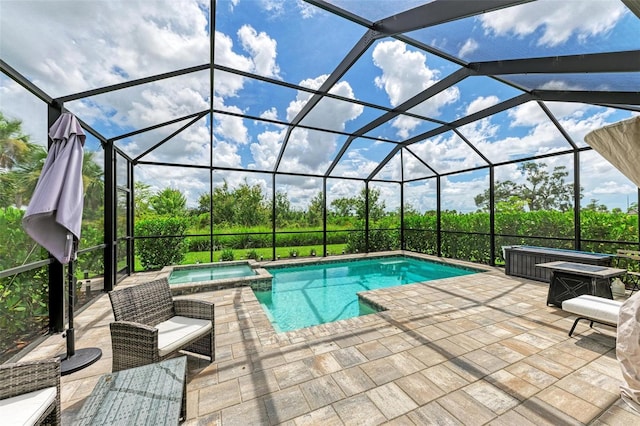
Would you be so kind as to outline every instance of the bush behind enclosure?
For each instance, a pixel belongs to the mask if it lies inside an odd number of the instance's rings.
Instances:
[[[170,238],[142,238],[136,240],[136,249],[142,264],[145,269],[156,269],[168,265],[181,263],[188,249],[187,244],[187,240],[184,236],[189,223],[188,219],[184,217],[157,217],[137,221],[135,227],[136,236],[160,237],[165,236]]]
[[[234,229],[233,232],[241,232],[237,235],[214,235],[213,239],[214,251],[220,250],[226,248],[239,249],[267,248],[272,247],[272,233],[261,228],[247,228],[245,229]],[[276,233],[276,246],[280,247],[303,246],[322,244],[323,240],[322,231],[313,230],[313,231],[296,230],[295,232],[288,231]],[[188,252],[211,251],[211,238],[208,236],[188,236]],[[327,231],[327,244],[339,244],[346,243],[349,231]],[[224,230],[229,233],[233,230]]]

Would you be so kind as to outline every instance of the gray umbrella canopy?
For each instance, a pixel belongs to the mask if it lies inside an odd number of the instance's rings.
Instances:
[[[638,166],[640,163],[640,115],[636,117],[615,123],[592,131],[585,136],[585,141],[601,155],[636,185],[640,187],[640,169]]]
[[[62,264],[69,263],[73,256],[73,238],[79,239],[80,235],[83,209],[83,184],[82,180],[83,148],[86,136],[77,119],[71,113],[63,113],[50,128],[49,137],[53,141],[34,192],[23,219],[23,226],[26,232],[38,243],[46,249]]]

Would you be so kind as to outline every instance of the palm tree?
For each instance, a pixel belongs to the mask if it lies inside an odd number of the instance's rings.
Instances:
[[[15,178],[14,174],[0,171],[0,207],[5,209],[10,206],[14,204],[14,196],[16,185]]]
[[[29,135],[23,135],[21,129],[22,122],[19,120],[13,120],[7,119],[0,111],[0,169],[5,169],[10,170],[25,157],[33,144],[29,143]]]
[[[101,166],[95,160],[95,152],[85,150],[83,157],[83,171],[84,207],[85,217],[88,219],[97,219],[102,217],[104,202],[104,172]]]
[[[14,167],[10,173],[15,183],[13,201],[16,207],[19,208],[28,204],[35,189],[47,156],[47,152],[43,146],[34,144],[29,144],[29,150]]]

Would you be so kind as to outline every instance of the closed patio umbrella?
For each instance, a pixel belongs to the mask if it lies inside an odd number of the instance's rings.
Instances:
[[[62,264],[68,264],[68,277],[69,293],[68,316],[69,326],[66,332],[67,346],[67,353],[61,356],[61,373],[67,374],[80,369],[98,360],[101,355],[101,350],[94,348],[81,349],[76,352],[74,347],[73,304],[75,298],[74,261],[77,255],[76,251],[81,229],[83,206],[83,184],[82,180],[83,148],[86,136],[77,119],[71,113],[63,113],[50,128],[49,136],[52,141],[46,160],[27,209],[23,218],[23,227],[28,234]]]
[[[34,192],[23,219],[23,226],[26,232],[62,264],[68,264],[74,254],[73,239],[79,239],[83,209],[83,191],[82,180],[83,146],[86,137],[76,118],[71,113],[63,113],[50,129],[49,136],[53,142],[50,148]]]

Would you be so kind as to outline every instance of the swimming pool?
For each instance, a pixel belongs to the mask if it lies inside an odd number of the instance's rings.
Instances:
[[[223,279],[242,277],[248,277],[256,275],[255,271],[249,264],[245,263],[228,265],[224,264],[214,264],[195,265],[187,267],[174,267],[170,274],[168,279],[170,284],[175,284],[201,282]]]
[[[174,265],[164,267],[161,272],[167,277],[173,295],[181,295],[239,287],[249,286],[255,289],[266,289],[271,288],[272,276],[253,260],[234,261],[188,265]]]
[[[271,291],[253,291],[277,332],[288,331],[354,317],[374,312],[372,308],[361,302],[357,296],[358,292],[477,273],[482,271],[436,262],[402,256],[323,263],[317,263],[304,266],[266,268],[273,278]]]

